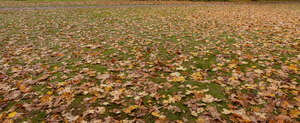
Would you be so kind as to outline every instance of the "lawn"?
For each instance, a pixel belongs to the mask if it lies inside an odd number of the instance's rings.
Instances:
[[[124,0],[0,0],[0,9],[4,7],[32,7],[51,6],[90,6],[109,5],[156,5],[161,4],[159,5],[176,4],[204,4],[209,2],[198,1],[200,2],[192,1],[144,1]],[[216,2],[219,3],[224,4],[221,2]]]
[[[210,5],[182,7],[151,7],[107,8],[60,9],[40,10],[12,11],[0,11],[0,121],[5,122],[76,122],[142,122],[154,122],[158,123],[171,122],[195,122],[199,123],[214,122],[300,122],[300,24],[300,4],[296,3],[270,4],[229,4],[223,5]]]

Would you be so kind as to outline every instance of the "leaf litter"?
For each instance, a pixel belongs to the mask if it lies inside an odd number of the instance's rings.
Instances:
[[[78,122],[184,122],[299,122],[300,116],[300,102],[299,49],[300,43],[299,22],[300,8],[298,4],[244,4],[208,7],[204,6],[200,7],[123,8],[105,9],[88,9],[34,10],[18,12],[6,11],[0,11],[0,38],[2,47],[0,51],[0,121],[7,122],[51,122],[55,121]]]

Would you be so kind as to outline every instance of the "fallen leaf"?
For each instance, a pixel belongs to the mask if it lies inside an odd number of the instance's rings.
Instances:
[[[221,118],[220,116],[221,116],[218,112],[216,108],[217,107],[209,106],[207,108],[208,110],[214,118],[218,119],[222,119]]]
[[[191,76],[193,80],[199,81],[203,79],[203,77],[200,72],[195,72],[197,73],[193,73]]]
[[[50,100],[50,96],[48,95],[44,95],[46,96],[42,96],[41,99],[41,103],[48,103]]]
[[[103,82],[110,77],[110,74],[99,74],[95,77],[98,79],[102,81]]]
[[[203,102],[207,103],[211,103],[217,101],[218,101],[218,99],[213,97],[214,96],[212,96],[208,94],[206,94],[202,99]]]
[[[180,77],[175,77],[171,80],[174,82],[184,82],[185,80],[186,79],[182,76],[178,76]]]
[[[300,114],[300,112],[296,109],[294,109],[290,111],[289,114],[291,117],[292,118],[298,118]]]
[[[17,112],[14,111],[14,112],[9,113],[7,117],[8,118],[12,118],[16,116]]]
[[[100,114],[104,114],[106,110],[105,107],[97,107],[97,108],[96,112]]]
[[[161,119],[165,119],[167,117],[164,115],[162,115],[157,112],[152,112],[151,114],[156,117],[160,118]]]
[[[123,112],[127,113],[128,114],[132,112],[132,111],[138,107],[137,105],[133,105],[128,107],[124,109],[123,108]]]
[[[205,120],[203,118],[199,117],[198,117],[196,121],[198,123],[205,123]]]

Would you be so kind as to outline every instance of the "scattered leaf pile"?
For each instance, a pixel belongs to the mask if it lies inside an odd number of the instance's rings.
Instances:
[[[54,122],[58,121],[71,122],[157,122],[196,122],[200,123],[213,122],[299,122],[300,118],[300,17],[300,4],[253,4],[183,7],[129,8],[32,10],[24,11],[0,11],[0,122]]]

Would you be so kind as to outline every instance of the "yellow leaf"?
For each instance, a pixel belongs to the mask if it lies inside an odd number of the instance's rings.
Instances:
[[[118,76],[121,78],[119,79],[124,79],[126,77],[123,75]]]
[[[133,65],[131,64],[127,67],[130,69],[134,68],[133,67]]]
[[[55,85],[59,86],[63,86],[68,83],[65,82],[60,82]]]
[[[16,67],[12,67],[11,70],[13,72],[17,72],[19,69]]]
[[[96,102],[97,98],[98,97],[91,97],[89,101],[89,103],[93,103]]]
[[[124,93],[122,92],[126,89],[123,88],[121,88],[117,90],[119,93]]]
[[[171,80],[174,82],[181,82],[185,81],[185,78],[182,76],[177,76],[179,77],[175,77]]]
[[[197,56],[198,54],[198,52],[190,52],[193,56]]]
[[[52,95],[54,93],[52,91],[48,91],[47,94],[48,95]]]
[[[17,112],[12,112],[8,114],[7,118],[12,118],[16,116]]]
[[[41,99],[41,103],[46,103],[50,101],[50,97],[47,95],[43,96]]]
[[[165,119],[167,117],[164,115],[162,115],[157,112],[152,112],[151,114],[156,117],[160,118],[161,119]]]
[[[298,91],[294,90],[290,92],[294,95],[298,95]]]
[[[300,97],[294,97],[295,100],[299,102],[300,102]]]
[[[170,102],[167,100],[163,100],[163,104],[168,104]]]
[[[204,123],[204,119],[200,117],[195,121],[198,123]]]
[[[55,65],[53,68],[54,71],[57,71],[58,69],[57,65],[56,67]]]
[[[288,66],[288,69],[291,70],[296,71],[294,72],[298,71],[298,69],[296,65],[292,64]]]
[[[21,92],[26,92],[26,87],[22,85],[20,85],[19,88]]]
[[[104,88],[106,92],[108,92],[113,88],[111,86],[107,86]]]
[[[160,114],[156,112],[152,112],[151,114],[156,117],[160,117]]]
[[[192,79],[199,81],[203,79],[203,77],[200,72],[195,72],[197,73],[194,73],[191,75]]]
[[[289,115],[293,118],[297,118],[300,114],[300,112],[296,109],[292,110],[289,112]]]
[[[236,64],[229,64],[228,68],[229,67],[231,69],[235,68],[236,66]]]
[[[128,113],[132,113],[130,112],[132,111],[138,107],[137,105],[131,105],[133,106],[129,106],[129,107],[124,109],[123,112],[124,112],[128,114]]]
[[[23,81],[18,81],[17,83],[16,81],[16,86],[19,87],[20,87],[20,86],[22,82]]]

